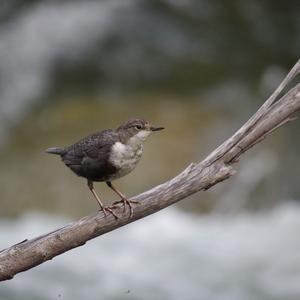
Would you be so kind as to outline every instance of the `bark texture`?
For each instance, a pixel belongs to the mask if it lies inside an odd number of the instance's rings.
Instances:
[[[116,207],[115,212],[120,216],[117,220],[111,215],[104,216],[102,212],[92,214],[56,230],[30,240],[25,240],[4,250],[0,251],[0,281],[11,279],[16,274],[34,267],[73,248],[83,245],[89,240],[158,211],[201,190],[206,190],[219,182],[227,179],[235,173],[232,164],[238,161],[239,157],[250,148],[264,139],[268,134],[289,121],[293,120],[295,114],[300,108],[300,82],[284,94],[284,89],[300,73],[300,59],[270,97],[259,109],[233,136],[228,139],[202,161],[198,163],[191,163],[187,168],[174,178],[131,199],[140,202],[134,206],[134,216],[130,218],[128,209],[124,212],[122,205]]]

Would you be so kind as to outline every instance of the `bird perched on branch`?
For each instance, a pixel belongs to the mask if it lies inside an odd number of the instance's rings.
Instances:
[[[111,207],[104,207],[101,200],[94,190],[93,182],[105,182],[114,192],[118,194],[123,204],[125,209],[127,204],[130,209],[130,216],[133,215],[132,203],[136,202],[130,201],[119,191],[112,185],[111,181],[124,176],[131,172],[136,166],[140,159],[143,151],[143,143],[152,132],[164,129],[163,127],[156,127],[152,126],[146,121],[142,119],[131,119],[115,129],[109,129],[96,133],[90,135],[82,139],[76,143],[67,147],[56,147],[48,148],[45,152],[53,154],[60,155],[63,162],[76,174],[87,179],[87,183],[89,188],[105,215],[107,211],[117,218]]]

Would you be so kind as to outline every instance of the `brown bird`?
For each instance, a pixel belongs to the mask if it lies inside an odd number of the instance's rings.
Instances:
[[[112,185],[111,181],[122,177],[128,174],[135,168],[141,157],[143,150],[143,143],[152,132],[164,129],[163,127],[156,127],[152,126],[146,121],[142,119],[131,119],[115,129],[108,129],[85,137],[76,143],[67,147],[56,147],[48,148],[45,152],[53,154],[60,155],[63,162],[76,174],[87,179],[88,186],[93,195],[98,202],[105,215],[107,211],[117,218],[111,207],[104,207],[101,200],[96,193],[93,186],[93,181],[104,182],[117,194],[122,200],[118,202],[123,202],[124,210],[128,204],[130,211],[130,216],[134,215],[131,203],[137,202],[130,201],[119,191]]]

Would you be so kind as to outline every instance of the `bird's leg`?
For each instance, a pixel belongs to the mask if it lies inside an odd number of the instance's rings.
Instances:
[[[104,207],[94,188],[93,183],[92,181],[88,180],[88,183],[87,183],[90,190],[97,201],[100,207],[100,210],[102,210],[104,214],[105,218],[106,216],[106,211],[107,211],[113,215],[117,220],[118,218],[118,216],[108,207]]]
[[[114,187],[110,181],[107,181],[106,183],[114,192],[120,196],[121,200],[122,201],[120,201],[113,203],[113,206],[121,202],[123,203],[124,208],[125,210],[126,204],[129,206],[130,210],[130,217],[134,216],[133,215],[133,208],[131,204],[134,203],[138,203],[137,201],[129,200],[127,199],[125,195],[124,195]]]

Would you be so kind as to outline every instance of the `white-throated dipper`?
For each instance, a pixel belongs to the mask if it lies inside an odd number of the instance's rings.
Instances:
[[[143,151],[143,144],[146,139],[152,132],[164,129],[163,127],[156,127],[152,126],[146,121],[142,119],[131,119],[115,129],[109,129],[96,133],[90,135],[82,139],[76,143],[67,147],[56,147],[48,148],[45,152],[53,154],[60,155],[63,162],[76,174],[87,179],[87,183],[90,190],[106,216],[105,210],[109,212],[116,218],[118,218],[111,207],[104,207],[100,199],[96,193],[93,186],[94,181],[105,182],[113,191],[119,195],[125,209],[127,204],[130,209],[130,216],[134,215],[131,203],[134,201],[129,201],[125,196],[112,185],[111,181],[124,176],[131,172],[136,166],[140,159]]]

